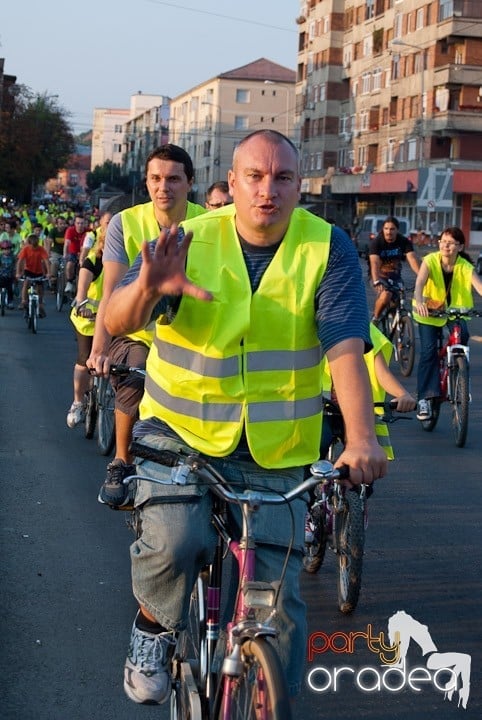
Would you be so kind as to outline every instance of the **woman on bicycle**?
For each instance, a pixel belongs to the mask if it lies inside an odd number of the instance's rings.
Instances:
[[[88,389],[91,378],[86,363],[91,351],[95,325],[95,314],[102,295],[103,283],[103,254],[106,229],[112,213],[106,213],[107,221],[101,224],[97,239],[95,244],[86,257],[79,272],[77,291],[70,317],[75,329],[78,349],[76,362],[74,366],[73,381],[74,396],[72,404],[67,415],[67,425],[71,429],[84,420],[84,406],[83,402],[85,393]]]
[[[473,300],[472,287],[482,296],[482,281],[475,271],[472,260],[468,254],[464,252],[465,236],[460,228],[452,226],[443,231],[439,240],[439,250],[425,256],[420,268],[416,282],[413,301],[414,309],[414,319],[418,322],[420,341],[420,353],[417,382],[418,396],[418,406],[417,419],[422,420],[430,420],[432,413],[432,399],[440,395],[439,382],[437,340],[445,324],[452,325],[446,318],[430,316],[430,310],[443,310],[447,308],[473,308]],[[469,337],[466,321],[462,319],[462,343],[467,345]]]

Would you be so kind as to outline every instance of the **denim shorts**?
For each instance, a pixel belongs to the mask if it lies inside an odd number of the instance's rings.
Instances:
[[[133,592],[139,602],[165,627],[172,630],[182,630],[186,625],[191,591],[200,569],[212,559],[217,536],[210,520],[212,505],[211,493],[194,477],[188,476],[186,485],[174,485],[171,481],[173,469],[148,460],[137,459],[137,474],[163,479],[167,485],[157,485],[146,481],[138,481],[135,503],[139,516],[140,535],[130,548],[132,569]],[[254,531],[257,542],[256,567],[256,580],[277,581],[280,577],[288,545],[294,541],[278,603],[277,624],[279,636],[275,642],[286,673],[290,694],[296,694],[300,690],[305,657],[306,637],[306,607],[300,596],[299,582],[304,534],[306,498],[276,507],[263,506],[255,515]],[[282,493],[303,479],[303,468],[292,468],[281,470],[266,470],[251,462],[243,462],[228,458],[221,459],[211,458],[210,462],[233,485],[255,488],[269,488]],[[190,449],[174,439],[148,435],[142,438],[142,443],[158,449]]]

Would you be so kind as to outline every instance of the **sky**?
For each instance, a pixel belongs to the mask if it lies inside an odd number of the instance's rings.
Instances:
[[[299,14],[300,0],[130,0],[80,0],[76,3],[67,3],[63,0],[4,0],[0,17],[0,57],[5,59],[4,74],[16,76],[18,83],[41,95],[59,95],[55,102],[69,114],[68,120],[75,134],[88,131],[92,126],[94,108],[130,108],[130,96],[138,92],[175,97],[221,73],[232,70],[263,57],[291,69],[296,70],[298,33],[295,19]]]

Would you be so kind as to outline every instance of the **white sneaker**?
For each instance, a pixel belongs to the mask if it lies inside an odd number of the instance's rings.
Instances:
[[[429,420],[432,415],[431,404],[430,400],[426,399],[422,399],[418,401],[418,410],[416,416],[418,420]]]
[[[124,670],[124,689],[127,696],[136,703],[153,704],[162,704],[169,699],[171,692],[171,678],[169,670],[170,658],[175,643],[174,634],[169,632],[154,634],[142,631],[137,628],[134,621],[129,648]]]
[[[69,412],[68,412],[66,421],[69,428],[73,428],[77,425],[84,420],[85,416],[84,410],[82,402],[74,402],[71,406]]]
[[[68,281],[65,286],[65,292],[67,293],[71,293],[74,291],[74,287],[72,282],[70,281]]]

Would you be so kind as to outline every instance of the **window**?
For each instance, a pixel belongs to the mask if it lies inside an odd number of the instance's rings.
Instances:
[[[372,90],[380,90],[382,86],[382,71],[380,68],[376,68],[373,72],[372,79],[373,77],[372,84]]]
[[[401,13],[397,13],[395,16],[394,21],[394,26],[393,37],[396,38],[401,39],[402,37],[402,23],[403,17]]]
[[[318,89],[319,91],[319,101],[322,102],[326,100],[326,83],[322,83],[319,87]]]
[[[367,72],[362,75],[362,89],[361,93],[366,94],[370,93],[371,89],[371,73]]]
[[[248,117],[246,116],[235,116],[234,123],[235,130],[243,130],[248,129],[249,125],[248,124]]]
[[[420,29],[424,27],[424,8],[419,8],[416,13],[416,30]]]
[[[366,0],[366,5],[365,20],[368,20],[373,18],[375,13],[375,0]]]
[[[245,89],[237,89],[236,92],[236,102],[245,104],[250,102],[250,94],[249,90]]]
[[[440,0],[439,7],[439,21],[445,20],[453,16],[454,8],[454,4],[453,0]]]
[[[408,146],[407,161],[413,161],[417,159],[417,141],[414,137],[414,139],[409,139],[408,142]]]
[[[391,78],[392,80],[396,80],[400,78],[400,55],[398,54],[393,54],[392,58],[392,62],[391,69],[392,67]]]
[[[360,114],[360,130],[365,131],[368,129],[368,125],[369,113],[367,110],[363,110]]]
[[[373,35],[371,34],[366,36],[363,40],[363,57],[368,57],[372,55],[373,41]]]
[[[387,165],[393,165],[394,161],[395,144],[395,140],[392,138],[388,140],[387,155],[387,160],[386,158]]]

